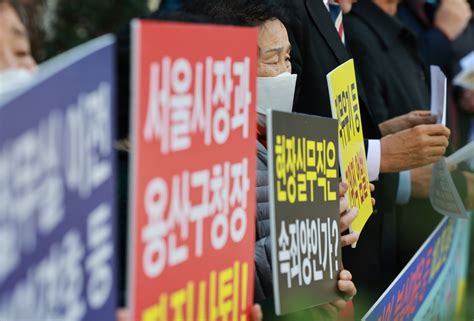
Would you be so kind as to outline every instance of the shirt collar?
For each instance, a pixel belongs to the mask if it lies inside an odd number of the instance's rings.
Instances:
[[[327,10],[329,11],[329,0],[322,0]]]

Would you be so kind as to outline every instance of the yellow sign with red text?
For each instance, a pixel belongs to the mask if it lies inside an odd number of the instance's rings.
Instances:
[[[342,180],[349,184],[349,189],[346,194],[352,209],[354,207],[359,209],[359,214],[352,224],[352,230],[361,233],[373,210],[364,141],[357,88],[354,65],[353,60],[349,60],[328,74],[327,78],[333,118],[338,119],[339,155]]]

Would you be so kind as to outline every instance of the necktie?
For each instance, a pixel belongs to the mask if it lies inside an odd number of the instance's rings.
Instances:
[[[343,43],[345,44],[345,37],[343,23],[343,15],[339,4],[333,0],[329,0],[329,12],[332,20],[334,24],[340,38]]]

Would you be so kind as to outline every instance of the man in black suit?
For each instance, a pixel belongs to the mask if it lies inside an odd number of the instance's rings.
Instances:
[[[294,111],[328,117],[332,117],[326,80],[326,75],[334,69],[351,58],[345,46],[339,36],[323,0],[279,0],[286,8],[289,15],[287,26],[292,46],[291,59],[293,72],[298,74],[298,80]],[[444,154],[444,148],[433,148],[442,146],[449,134],[449,130],[438,126],[423,126],[416,128],[411,128],[425,122],[424,118],[411,121],[399,120],[397,124],[391,122],[386,125],[395,129],[390,131],[396,135],[384,137],[381,141],[382,155],[379,172],[386,173],[392,173],[425,165],[437,160]],[[361,111],[365,138],[377,140],[381,138],[381,134],[368,105],[364,89],[358,80]],[[416,136],[433,136],[439,139],[432,144],[433,149],[426,153],[427,146],[418,140]],[[407,153],[407,148],[412,149],[412,153]],[[404,140],[403,144],[400,140]]]
[[[356,249],[345,249],[343,253],[344,263],[353,273],[359,292],[354,302],[357,314],[361,315],[381,294],[397,274],[396,265],[396,220],[394,210],[398,184],[398,172],[435,162],[443,155],[448,144],[449,130],[441,125],[420,125],[430,121],[423,117],[412,119],[405,118],[389,121],[383,125],[390,134],[383,137],[371,111],[378,106],[369,106],[362,83],[358,80],[360,107],[368,156],[369,175],[372,181],[379,178],[376,195],[378,204],[376,212],[368,222],[360,238]],[[294,111],[322,116],[331,117],[331,111],[326,76],[332,70],[351,58],[329,14],[329,2],[321,0],[280,0],[287,10],[289,15],[287,27],[292,46],[291,59],[294,72],[298,74],[298,81],[294,107]],[[351,0],[341,0],[342,10],[351,11]]]
[[[429,109],[430,101],[429,75],[425,64],[420,58],[419,42],[414,33],[405,26],[396,18],[397,10],[397,4],[389,0],[359,0],[350,14],[345,19],[347,30],[347,43],[354,56],[356,65],[361,71],[362,80],[368,90],[371,106],[376,105],[380,108],[377,121],[383,121],[388,118],[396,117],[413,111],[414,108]],[[429,198],[432,168],[428,166],[407,172],[408,178],[405,188],[408,192],[404,201],[398,204],[403,205],[397,209],[397,224],[399,232],[397,236],[398,263],[400,268],[404,267],[423,243],[434,230],[443,217],[432,208]],[[451,174],[461,197],[465,202],[467,209],[471,204],[470,200],[474,199],[474,175],[460,167]]]

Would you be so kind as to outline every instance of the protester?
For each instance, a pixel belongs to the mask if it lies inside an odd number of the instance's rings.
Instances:
[[[379,177],[376,192],[378,207],[375,214],[370,218],[361,236],[356,249],[346,249],[343,253],[345,265],[352,271],[360,291],[354,302],[356,310],[362,311],[364,307],[375,301],[400,271],[396,268],[396,254],[395,231],[392,227],[396,225],[395,206],[399,174],[384,174],[418,167],[438,160],[444,153],[448,144],[449,130],[443,126],[433,125],[423,125],[412,127],[424,122],[425,117],[407,116],[387,123],[383,138],[373,112],[377,107],[371,108],[363,84],[358,80],[359,100],[365,139],[370,139],[366,145],[370,180],[375,180]],[[340,1],[341,8],[333,1],[280,0],[290,13],[288,28],[293,47],[292,54],[294,58],[292,62],[294,69],[299,76],[299,82],[294,111],[325,116],[331,115],[326,79],[328,73],[350,58],[344,43],[345,35],[340,16],[342,8],[345,12],[351,11],[352,1],[348,0]],[[410,117],[416,121],[409,120]]]
[[[359,70],[366,88],[371,88],[368,96],[372,106],[376,106],[378,113],[378,122],[382,123],[388,119],[399,117],[416,113],[424,113],[420,111],[414,111],[415,107],[426,110],[425,114],[429,117],[430,97],[428,67],[420,57],[417,50],[420,46],[415,35],[395,18],[398,7],[389,1],[379,1],[375,4],[371,1],[362,0],[346,18],[348,45],[353,53]],[[428,196],[430,184],[425,172],[431,173],[431,167],[417,168],[412,171],[411,180],[414,187],[420,187],[411,190],[412,196],[424,198]],[[458,172],[456,176],[467,202],[474,195],[465,195],[466,189],[466,183],[462,177],[462,173]],[[427,121],[434,121],[434,119],[427,119]],[[464,175],[469,177],[469,172]]]
[[[287,86],[294,86],[295,82],[291,80],[291,65],[290,53],[291,47],[285,27],[281,21],[285,18],[279,7],[265,0],[231,1],[220,0],[208,1],[194,1],[186,6],[187,10],[194,13],[205,14],[211,18],[219,20],[231,17],[240,25],[257,26],[259,31],[258,43],[259,47],[258,74],[260,84],[272,77],[285,77]],[[270,299],[269,309],[265,310],[265,318],[273,319],[273,310],[271,298],[273,294],[270,241],[270,232],[268,194],[268,179],[265,111],[256,106],[259,113],[258,129],[257,198],[257,237],[255,260],[256,267],[255,296],[255,301],[260,302]],[[322,314],[326,317],[335,318],[339,310],[346,306],[342,301],[311,311],[306,311],[301,314],[288,316],[292,319],[297,318],[310,320],[310,315],[318,315]],[[348,210],[347,200],[341,198],[341,231],[345,232],[357,214],[357,209]],[[342,236],[341,243],[345,245],[349,245],[357,241],[358,236],[355,232]],[[352,283],[348,283],[351,291],[347,292],[351,298],[356,293]],[[342,196],[348,188],[344,183],[341,187]],[[342,272],[340,276],[342,281],[345,274],[349,277],[350,273]],[[289,113],[292,109],[292,104],[285,108]],[[338,290],[345,291],[340,285]],[[257,102],[261,99],[257,98]]]
[[[0,97],[5,96],[17,89],[32,78],[32,73],[36,68],[36,64],[31,54],[30,44],[27,31],[22,20],[23,14],[20,4],[15,0],[0,0]]]
[[[417,36],[419,53],[426,64],[440,66],[446,74],[448,79],[448,99],[447,122],[452,131],[450,142],[453,147],[460,148],[474,139],[474,90],[453,86],[451,81],[461,71],[460,60],[466,56],[474,50],[474,19],[472,19],[472,8],[466,0],[444,0],[435,2],[411,0],[405,0],[398,5],[397,17]],[[472,161],[470,168],[474,168]]]
[[[173,15],[156,13],[152,14],[148,19],[190,21],[201,23],[210,21],[221,23],[231,21],[235,24],[259,26],[259,44],[260,48],[258,77],[274,77],[286,72],[291,73],[291,66],[289,62],[289,44],[286,30],[281,22],[277,19],[279,10],[274,7],[267,5],[266,1],[234,2],[235,7],[226,7],[223,2],[221,8],[213,16],[211,11],[205,11],[210,19],[201,16],[178,13]],[[272,290],[271,277],[269,234],[268,189],[268,176],[266,164],[266,148],[260,141],[258,154],[259,166],[257,184],[266,181],[264,185],[257,187],[257,237],[257,247],[255,256],[256,264],[256,283],[255,287],[256,295],[255,300],[264,299]],[[129,49],[130,43],[128,28],[119,34],[119,46],[118,50],[119,58],[119,72],[125,85],[128,74],[127,62],[130,53]],[[339,276],[338,289],[345,294],[345,299],[350,300],[356,293],[356,289],[352,281],[352,275],[347,271],[342,271]],[[348,210],[348,201],[342,196],[341,201],[341,231],[346,231],[358,213],[356,209]],[[345,305],[345,300],[339,300],[308,313],[334,318]],[[128,129],[119,128],[119,137],[123,138],[118,146],[127,155],[129,147],[126,137]],[[341,244],[349,245],[357,241],[358,237],[357,233],[350,233],[342,237]],[[259,274],[262,270],[261,265],[267,265],[263,283],[265,283],[265,294],[257,289],[260,285]],[[118,309],[117,316],[119,320],[126,320],[128,316],[127,309]],[[122,92],[119,102],[123,107],[127,105],[126,93]],[[269,46],[277,46],[279,50],[269,50],[267,55],[262,54],[262,49]],[[127,206],[127,196],[122,196],[119,207],[125,209]],[[237,10],[231,16],[229,10],[235,10],[244,7],[249,11],[239,15]],[[125,275],[124,268],[125,262],[121,262],[122,269],[121,276]],[[259,308],[255,305],[253,315],[258,315]],[[341,184],[341,193],[345,192],[347,185]],[[120,239],[124,239],[125,229],[121,229],[121,235]],[[265,312],[265,320],[271,319],[271,315]],[[126,187],[128,180],[124,179],[121,184]],[[123,163],[128,163],[128,157],[124,157]],[[210,5],[212,1],[206,1],[206,5]],[[261,141],[264,142],[264,137],[260,135]],[[266,189],[259,193],[259,188]],[[127,254],[121,256],[123,261]],[[125,287],[123,279],[121,288]],[[291,111],[292,106],[288,106],[288,110]],[[260,121],[258,129],[262,129]],[[264,224],[263,228],[259,228],[260,224]],[[259,168],[263,163],[265,168]],[[248,5],[242,7],[244,3]],[[124,299],[121,300],[123,306]]]
[[[439,62],[452,80],[462,53],[474,49],[472,12],[466,0],[440,0],[435,7],[417,0],[405,0],[397,7],[398,2],[390,0],[360,0],[353,6],[353,0],[171,0],[162,2],[162,11],[153,14],[147,19],[205,23],[214,23],[258,27],[258,86],[270,86],[277,77],[287,89],[295,89],[294,101],[283,110],[332,118],[326,75],[353,56],[355,60],[360,105],[370,180],[377,181],[377,207],[361,235],[349,231],[349,227],[358,214],[357,208],[349,208],[348,200],[344,196],[349,186],[342,182],[339,187],[341,244],[345,269],[338,276],[337,288],[342,296],[340,300],[280,318],[274,315],[272,263],[270,228],[268,154],[266,140],[266,111],[258,104],[266,98],[257,93],[257,142],[255,278],[255,305],[249,310],[252,321],[271,320],[336,320],[354,297],[357,321],[362,317],[403,267],[407,260],[432,231],[441,218],[428,202],[433,164],[445,154],[449,143],[450,129],[436,123],[436,119],[429,111],[429,76],[427,70],[429,64]],[[134,321],[125,305],[127,272],[128,191],[130,100],[130,27],[118,34],[118,134],[116,148],[118,152],[118,242],[119,308],[116,315],[117,321]],[[0,100],[30,79],[37,67],[32,55],[22,9],[17,0],[0,0]],[[474,208],[474,174],[462,168],[452,172],[467,208]],[[456,98],[461,110],[471,117],[474,113],[474,91],[458,89]],[[401,244],[400,239],[410,242],[411,249],[399,260]],[[403,226],[416,224],[418,239],[406,231]],[[184,5],[184,12],[170,13]],[[357,249],[347,247],[357,242]]]
[[[36,64],[31,54],[30,44],[27,31],[24,23],[22,20],[23,14],[21,10],[21,7],[16,0],[0,0],[0,70],[3,70],[13,68],[23,68],[29,70],[33,70],[36,68]]]
[[[359,0],[345,20],[347,44],[354,56],[356,64],[367,92],[371,107],[378,110],[378,122],[383,122],[391,118],[414,113],[421,113],[413,109],[420,109],[429,110],[430,104],[429,76],[427,72],[427,67],[420,58],[417,49],[417,40],[414,34],[396,18],[397,4],[389,0],[383,1]],[[396,210],[397,222],[394,228],[397,232],[398,264],[400,270],[404,267],[422,244],[440,222],[442,217],[434,211],[428,198],[430,193],[431,183],[432,166],[426,166],[406,172],[407,178],[400,181],[397,197],[398,204],[403,205]],[[460,193],[467,205],[469,200],[474,198],[472,188],[468,188],[470,183],[471,173],[456,170],[452,175]]]
[[[469,24],[472,14],[470,6],[466,0],[442,0],[435,4],[424,1],[412,0],[404,0],[399,5],[396,11],[397,17],[417,36],[418,46],[419,50],[424,61],[430,64],[441,66],[447,73],[455,57],[455,53],[454,46],[456,42],[464,42],[462,36]]]
[[[458,61],[474,50],[474,21],[469,3],[465,0],[444,0],[436,2],[413,0],[405,0],[398,5],[397,16],[403,24],[417,36],[418,49],[424,62],[429,65],[436,65],[441,67],[450,81],[461,69]],[[474,131],[474,124],[471,111],[474,107],[474,100],[470,98],[474,96],[474,91],[457,87],[452,87],[450,82],[448,90],[448,127],[452,129],[451,145],[458,148],[465,145]]]

